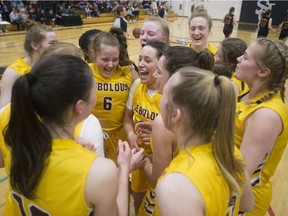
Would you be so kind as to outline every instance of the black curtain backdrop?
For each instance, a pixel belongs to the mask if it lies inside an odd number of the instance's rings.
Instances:
[[[252,1],[242,0],[242,5],[240,17],[240,22],[254,23],[257,24],[258,22],[258,14],[256,14],[257,9],[260,13],[261,9],[266,10],[271,7],[272,14],[271,12],[271,14],[273,25],[279,25],[282,21],[285,14],[286,10],[288,10],[288,0],[281,0],[276,1],[268,0],[256,0]]]

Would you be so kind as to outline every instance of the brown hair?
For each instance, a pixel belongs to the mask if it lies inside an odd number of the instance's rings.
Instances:
[[[30,54],[33,52],[33,49],[31,45],[32,42],[39,44],[40,43],[45,39],[45,33],[48,32],[53,32],[53,29],[49,26],[41,24],[32,24],[28,29],[26,35],[24,44],[24,48],[27,53]]]
[[[274,41],[266,38],[256,39],[256,44],[262,47],[262,51],[255,56],[256,63],[262,68],[268,68],[271,74],[269,83],[269,87],[270,93],[256,102],[259,103],[266,101],[272,97],[275,94],[279,92],[281,97],[284,102],[285,98],[285,83],[287,79],[288,75],[288,51],[287,53],[288,47],[281,41]]]

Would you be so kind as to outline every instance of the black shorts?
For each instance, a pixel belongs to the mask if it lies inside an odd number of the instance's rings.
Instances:
[[[281,30],[280,34],[278,39],[280,40],[284,40],[287,36],[288,38],[288,29],[284,29],[286,30]]]
[[[229,37],[230,33],[231,35],[233,30],[233,25],[229,26],[231,25],[225,25],[223,29],[223,34],[224,32],[225,37]]]

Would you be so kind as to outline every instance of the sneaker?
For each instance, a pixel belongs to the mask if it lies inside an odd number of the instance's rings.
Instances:
[[[8,30],[5,30],[5,32],[8,32]]]
[[[0,34],[1,33],[4,31],[0,30]]]

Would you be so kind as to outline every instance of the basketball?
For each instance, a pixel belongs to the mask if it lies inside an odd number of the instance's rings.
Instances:
[[[138,39],[140,36],[141,28],[140,27],[136,27],[134,28],[132,33],[134,37]]]

